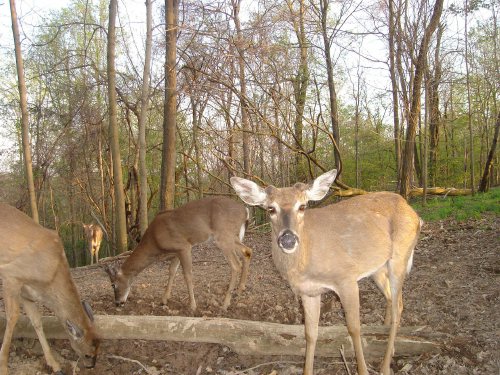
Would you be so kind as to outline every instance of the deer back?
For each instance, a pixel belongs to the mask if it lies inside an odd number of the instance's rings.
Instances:
[[[299,249],[293,254],[285,254],[273,239],[273,258],[279,271],[292,283],[296,280],[298,284],[307,280],[316,280],[320,285],[324,280],[324,284],[339,283],[347,277],[358,280],[372,273],[386,263],[393,255],[394,250],[402,239],[418,236],[420,221],[418,216],[402,197],[394,193],[382,192],[358,196],[321,208],[309,209],[305,210],[303,227],[301,231]]]
[[[154,241],[154,243],[164,246],[174,246],[177,242],[179,245],[200,243],[206,241],[212,236],[226,233],[239,233],[241,226],[247,221],[247,213],[245,207],[231,199],[223,197],[210,197],[190,202],[173,210],[164,211],[158,214],[146,231],[143,241]]]

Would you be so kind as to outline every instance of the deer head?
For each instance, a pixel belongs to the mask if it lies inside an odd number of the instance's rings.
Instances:
[[[120,306],[124,305],[127,300],[130,289],[130,278],[125,278],[121,269],[121,264],[117,263],[113,263],[113,264],[105,266],[104,269],[109,276],[114,293],[115,303],[116,306]]]
[[[95,337],[93,330],[85,329],[79,326],[68,318],[65,323],[65,327],[68,334],[71,346],[79,355],[83,360],[84,367],[91,368],[95,367],[99,345],[99,341]],[[94,321],[93,313],[90,304],[86,301],[82,301],[82,305],[85,312],[91,323],[95,322]]]
[[[315,179],[311,184],[297,183],[294,186],[285,188],[277,188],[273,186],[268,186],[265,190],[252,181],[236,177],[232,177],[230,181],[236,192],[243,201],[249,205],[262,207],[269,213],[273,234],[273,238],[276,238],[278,247],[285,253],[290,254],[294,253],[300,245],[302,230],[304,222],[304,215],[308,201],[314,201],[321,200],[327,193],[337,174],[337,170],[332,170]]]

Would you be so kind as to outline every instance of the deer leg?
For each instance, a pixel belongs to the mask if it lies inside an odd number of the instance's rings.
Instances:
[[[97,264],[99,263],[99,259],[98,256],[100,248],[100,244],[98,244],[95,249],[95,259]]]
[[[16,324],[20,313],[20,303],[19,299],[20,291],[20,287],[15,287],[8,285],[4,280],[4,301],[6,317],[6,325],[1,349],[0,350],[0,375],[8,375],[8,363],[10,347],[13,333]]]
[[[304,368],[304,375],[313,375],[313,370],[314,356],[318,333],[318,329],[320,313],[321,295],[315,296],[313,297],[305,295],[301,295],[302,302],[304,311],[305,323],[306,352],[306,356]]]
[[[398,327],[400,323],[400,319],[403,305],[402,302],[402,287],[406,272],[406,268],[397,258],[389,261],[389,279],[391,288],[391,292],[393,297],[391,305],[391,323],[386,352],[381,367],[381,374],[387,375],[391,374],[390,366],[395,350],[394,344]]]
[[[238,287],[238,291],[241,292],[245,290],[246,288],[246,284],[248,277],[250,263],[253,251],[252,250],[252,249],[242,244],[239,244],[241,250],[238,254],[242,256],[243,260],[243,267]]]
[[[386,300],[386,308],[384,321],[384,325],[389,326],[391,323],[392,298],[391,290],[388,275],[387,267],[385,266],[371,276],[382,293],[383,293]]]
[[[163,305],[167,305],[168,301],[170,298],[173,285],[177,270],[180,263],[180,259],[176,256],[171,259],[169,267],[169,276],[166,290],[162,297],[162,303]]]
[[[215,241],[216,244],[223,253],[226,259],[229,263],[231,268],[231,275],[229,285],[223,301],[222,309],[226,311],[230,304],[232,295],[232,292],[235,288],[237,282],[238,276],[242,268],[240,259],[236,253],[238,250],[234,248],[235,243],[232,241],[221,240],[220,238],[216,238]]]
[[[192,258],[191,249],[192,248],[188,247],[178,253],[179,258],[183,269],[183,273],[188,290],[190,302],[190,308],[193,312],[198,308],[195,301],[193,287],[192,264]]]
[[[44,333],[41,319],[41,315],[39,311],[34,302],[24,299],[23,304],[25,311],[29,318],[34,328],[37,335],[43,351],[48,366],[52,368],[53,372],[57,373],[61,371],[61,366],[53,356],[46,338]]]
[[[368,372],[364,357],[361,338],[360,323],[360,317],[359,310],[360,306],[359,301],[359,290],[357,282],[353,281],[352,283],[347,283],[344,285],[344,289],[339,289],[338,294],[345,314],[347,329],[352,341],[356,357],[358,373],[360,375],[368,375]]]

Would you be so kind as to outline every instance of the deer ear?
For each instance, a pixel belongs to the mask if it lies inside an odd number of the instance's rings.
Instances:
[[[267,194],[265,190],[252,181],[237,177],[231,177],[230,182],[234,189],[238,195],[243,201],[249,205],[254,206],[260,206],[264,204],[267,198]]]
[[[89,318],[91,322],[94,322],[94,318],[92,309],[90,305],[87,301],[83,300],[82,301],[82,305],[83,307],[85,312]]]
[[[116,279],[116,272],[117,274],[116,268],[112,265],[107,265],[103,267],[103,268],[110,278],[112,281],[115,277]]]
[[[66,320],[66,327],[70,335],[74,340],[78,340],[82,338],[84,335],[84,334],[81,328],[80,328],[72,322],[70,320]]]
[[[328,192],[331,185],[334,181],[337,175],[337,170],[334,169],[321,175],[314,180],[312,184],[306,192],[308,199],[314,201],[321,200]]]

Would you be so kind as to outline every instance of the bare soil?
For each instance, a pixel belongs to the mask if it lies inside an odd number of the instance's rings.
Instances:
[[[500,260],[500,217],[489,217],[464,222],[446,221],[426,224],[415,253],[413,270],[405,282],[402,326],[423,325],[445,334],[444,351],[439,354],[428,354],[403,359],[396,354],[392,369],[399,374],[500,374],[499,326],[500,320],[499,288]],[[289,375],[302,373],[303,357],[259,356],[241,356],[220,345],[133,340],[109,340],[102,343],[100,357],[94,369],[80,369],[67,340],[54,340],[51,345],[63,364],[66,374],[96,375],[127,374],[182,374],[191,375],[212,374]],[[229,280],[229,267],[219,250],[211,244],[196,246],[193,251],[194,267],[195,295],[199,309],[197,316],[218,317],[296,324],[303,322],[302,308],[285,281],[280,278],[271,259],[269,234],[249,233],[245,241],[254,250],[247,290],[234,298],[227,312],[223,312],[219,307]],[[141,273],[134,282],[127,304],[121,308],[115,307],[111,289],[106,273],[100,267],[84,267],[71,270],[83,298],[91,301],[95,314],[143,315],[169,315],[190,316],[187,293],[182,274],[178,272],[171,302],[168,307],[160,306],[160,300],[167,281],[168,266],[165,261],[160,261]],[[41,375],[48,374],[38,341],[21,339],[13,342],[9,366],[12,374]],[[384,299],[370,279],[360,281],[361,311],[362,324],[379,325],[383,322]],[[333,325],[344,324],[342,309],[336,296],[332,293],[324,295],[320,325]],[[317,358],[315,364],[316,374],[348,374],[344,362],[327,358]],[[381,358],[369,362],[370,372],[377,373]],[[355,358],[346,358],[351,374],[356,373]]]

